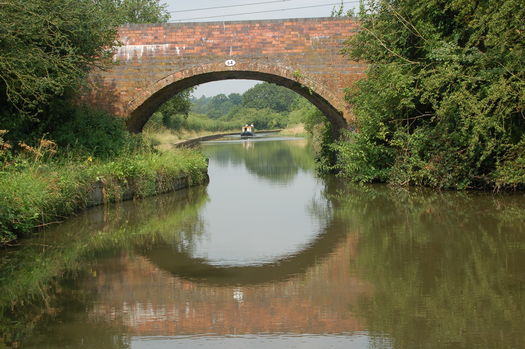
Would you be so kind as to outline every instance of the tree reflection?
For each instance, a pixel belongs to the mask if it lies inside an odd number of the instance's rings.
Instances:
[[[238,142],[226,143],[212,143],[204,147],[205,153],[220,166],[224,166],[244,164],[248,172],[273,183],[286,184],[292,181],[300,170],[312,170],[315,166],[310,144],[304,139],[298,139],[287,141],[275,141],[269,140],[250,140],[242,141],[244,146],[240,148]]]
[[[525,325],[525,272],[523,268],[525,264],[525,203],[522,196],[517,197],[493,196],[489,194],[462,194],[447,192],[431,192],[424,190],[395,190],[380,186],[350,186],[339,192],[337,214],[353,221],[360,231],[358,257],[352,262],[360,277],[371,282],[375,288],[374,297],[362,299],[358,312],[367,319],[370,332],[389,335],[395,348],[512,348],[525,347],[523,332]]]
[[[166,311],[165,300],[176,306],[178,313],[184,313],[191,300],[196,317],[186,319],[187,329],[208,328],[197,310],[208,309],[209,319],[220,313],[208,300],[213,297],[247,319],[256,318],[232,299],[231,289],[245,290],[244,307],[252,299],[251,310],[270,316],[285,308],[312,333],[322,324],[336,333],[347,319],[346,328],[366,329],[372,347],[419,348],[525,348],[525,323],[525,235],[525,198],[521,196],[495,196],[479,193],[470,194],[421,190],[397,190],[382,186],[356,186],[326,178],[326,191],[306,204],[310,213],[322,223],[319,236],[301,251],[266,266],[251,266],[247,268],[218,268],[208,265],[205,260],[192,258],[193,245],[203,230],[199,212],[208,199],[205,188],[198,188],[148,200],[88,211],[14,250],[5,252],[0,259],[0,326],[4,345],[20,345],[24,347],[127,348],[131,345],[124,322],[112,305],[129,304],[141,292],[142,305],[148,304],[150,293],[161,294],[159,313]],[[254,148],[236,149],[237,155],[223,154],[223,145],[208,149],[224,161],[240,161],[258,171],[258,175],[273,181],[273,175],[257,164],[261,157],[247,154],[261,145],[266,160],[282,155],[270,142],[256,142]],[[294,154],[296,145],[288,145],[287,162],[292,160],[297,171],[311,165],[312,158]],[[159,277],[153,285],[148,277],[168,274],[171,284]],[[289,174],[277,171],[276,180],[288,180]],[[321,320],[326,309],[330,310],[330,321],[315,323]],[[222,327],[226,334],[236,322],[232,320]],[[103,294],[108,302],[93,310]],[[265,328],[256,321],[245,330]],[[104,287],[114,287],[113,292],[104,294]],[[138,316],[146,308],[136,307]],[[192,320],[203,326],[192,328]],[[132,266],[124,266],[131,261],[138,261]],[[265,285],[262,290],[258,288],[260,281]],[[273,304],[270,312],[263,311]],[[333,257],[327,265],[322,262]]]
[[[198,222],[198,210],[208,200],[205,188],[200,187],[135,202],[127,202],[108,207],[91,209],[50,230],[43,231],[38,238],[25,241],[19,249],[5,251],[0,260],[0,326],[1,330],[0,349],[3,343],[16,346],[24,342],[24,347],[32,345],[43,348],[55,346],[82,333],[92,331],[101,335],[89,339],[85,337],[82,346],[78,343],[71,347],[127,348],[126,340],[113,335],[118,332],[118,321],[111,326],[103,326],[94,319],[75,320],[84,328],[65,328],[58,324],[68,323],[67,316],[88,316],[83,312],[78,312],[74,309],[88,309],[97,297],[97,290],[84,287],[79,290],[78,285],[82,279],[96,277],[88,272],[91,266],[104,259],[126,252],[132,254],[137,250],[164,241],[176,242],[184,238],[190,245],[198,235],[198,229],[193,229]],[[49,332],[54,325],[58,331],[73,331],[51,341],[47,335],[46,345],[37,334]],[[192,236],[182,236],[180,232],[189,229],[196,231]],[[32,335],[31,344],[24,341]]]

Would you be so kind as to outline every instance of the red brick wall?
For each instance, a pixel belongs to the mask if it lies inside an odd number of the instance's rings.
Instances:
[[[302,94],[323,110],[334,123],[344,127],[341,116],[348,120],[352,120],[343,100],[343,89],[364,76],[366,66],[348,60],[340,54],[343,42],[358,30],[359,24],[351,18],[316,18],[276,20],[142,25],[131,25],[120,28],[120,41],[124,44],[117,48],[114,58],[115,65],[106,72],[93,72],[90,77],[91,89],[85,93],[85,100],[127,119],[130,129],[140,131],[143,125],[158,106],[175,93],[184,88],[209,81],[236,78],[260,79],[284,85]],[[235,60],[236,64],[230,67],[224,63],[229,59]]]

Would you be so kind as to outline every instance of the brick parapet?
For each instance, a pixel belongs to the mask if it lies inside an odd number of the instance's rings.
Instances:
[[[195,84],[222,78],[228,73],[228,78],[259,78],[245,72],[250,71],[263,74],[264,80],[283,84],[282,77],[296,83],[294,90],[300,93],[301,87],[305,88],[320,101],[311,101],[318,106],[325,104],[334,107],[332,111],[323,110],[337,119],[336,111],[351,122],[351,117],[344,103],[344,89],[364,76],[366,67],[362,64],[350,61],[340,53],[344,41],[359,29],[358,21],[350,18],[314,18],[255,21],[238,21],[195,23],[180,23],[140,25],[127,25],[119,29],[119,37],[123,45],[116,48],[114,59],[115,66],[105,72],[94,72],[91,76],[91,89],[85,96],[85,100],[128,119],[128,124],[136,124],[134,130],[139,130],[143,123],[168,94],[177,92],[177,88],[167,89],[171,83],[176,86],[177,79],[190,79],[195,76]],[[229,67],[224,64],[227,59],[235,59],[235,66]],[[189,81],[180,86],[187,87]],[[196,77],[208,73],[206,77]],[[135,123],[134,118],[141,119]]]

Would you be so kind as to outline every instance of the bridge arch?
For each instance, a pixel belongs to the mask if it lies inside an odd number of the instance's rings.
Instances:
[[[301,18],[276,20],[228,21],[197,23],[135,24],[119,27],[119,40],[123,45],[116,47],[113,59],[115,64],[107,69],[92,71],[82,95],[83,101],[125,119],[131,132],[139,132],[153,111],[177,92],[189,87],[207,82],[230,79],[250,79],[266,81],[287,87],[304,96],[325,113],[336,129],[343,128],[354,120],[345,101],[345,89],[366,76],[366,64],[349,60],[341,54],[345,41],[360,30],[360,24],[356,19],[345,17],[331,18]]]
[[[144,89],[132,100],[128,103],[126,112],[129,116],[126,121],[129,130],[136,133],[140,132],[153,113],[164,103],[179,92],[191,87],[208,82],[233,79],[243,79],[264,81],[289,88],[308,100],[320,110],[337,129],[346,128],[347,123],[343,116],[343,112],[337,107],[341,102],[336,95],[326,88],[315,83],[315,81],[299,70],[294,70],[290,67],[275,65],[245,62],[235,62],[235,66],[227,67],[224,62],[213,64],[201,65],[173,73],[157,81],[150,86]]]

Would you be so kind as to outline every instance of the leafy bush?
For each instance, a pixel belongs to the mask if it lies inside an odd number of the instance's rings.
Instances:
[[[28,121],[33,118],[45,119],[42,111],[53,99],[62,96],[66,90],[77,87],[84,78],[88,70],[105,59],[111,57],[111,51],[106,48],[113,46],[117,33],[117,26],[111,14],[105,13],[96,2],[89,0],[35,0],[31,1],[17,0],[5,0],[0,7],[0,16],[5,19],[0,22],[0,32],[2,32],[2,45],[0,45],[0,103],[10,109],[15,117],[24,118]]]
[[[343,176],[351,179],[356,182],[363,182],[386,181],[389,179],[390,167],[386,165],[392,163],[392,152],[389,148],[370,141],[369,137],[366,133],[345,131],[340,139],[333,147],[337,154],[337,160],[335,168]]]
[[[0,18],[9,19],[0,21],[1,42],[0,49],[0,116],[0,129],[8,129],[7,140],[16,147],[20,141],[31,146],[37,146],[41,138],[48,138],[49,133],[56,133],[56,125],[60,126],[73,114],[86,113],[86,110],[71,110],[78,99],[78,91],[90,70],[110,64],[113,53],[112,48],[116,43],[118,26],[130,22],[146,23],[150,22],[166,22],[169,17],[165,4],[161,4],[159,0],[31,0],[4,0],[0,5]],[[87,149],[92,149],[96,146],[89,141],[85,144]],[[90,129],[81,136],[85,136],[92,132],[99,132],[95,129]],[[64,139],[69,145],[72,141],[67,134]],[[118,145],[103,145],[103,147],[117,147]],[[75,115],[75,122],[79,122],[79,115]],[[95,150],[104,154],[104,149]],[[115,125],[113,131],[119,133]]]
[[[71,114],[61,122],[51,133],[50,137],[58,144],[59,148],[73,149],[78,152],[99,157],[109,157],[124,153],[130,149],[139,145],[140,141],[140,137],[135,137],[127,131],[123,120],[108,113],[91,109],[87,107],[82,106],[70,109]]]
[[[346,51],[350,58],[369,62],[368,78],[359,81],[349,90],[348,101],[353,107],[358,134],[346,137],[347,144],[340,142],[335,147],[338,153],[338,167],[344,175],[359,181],[385,181],[404,185],[413,184],[456,189],[496,187],[516,188],[525,185],[525,155],[522,143],[525,136],[525,69],[525,44],[522,31],[525,10],[520,1],[514,0],[477,2],[471,1],[427,2],[406,2],[370,1],[360,10],[362,30],[348,41]]]

